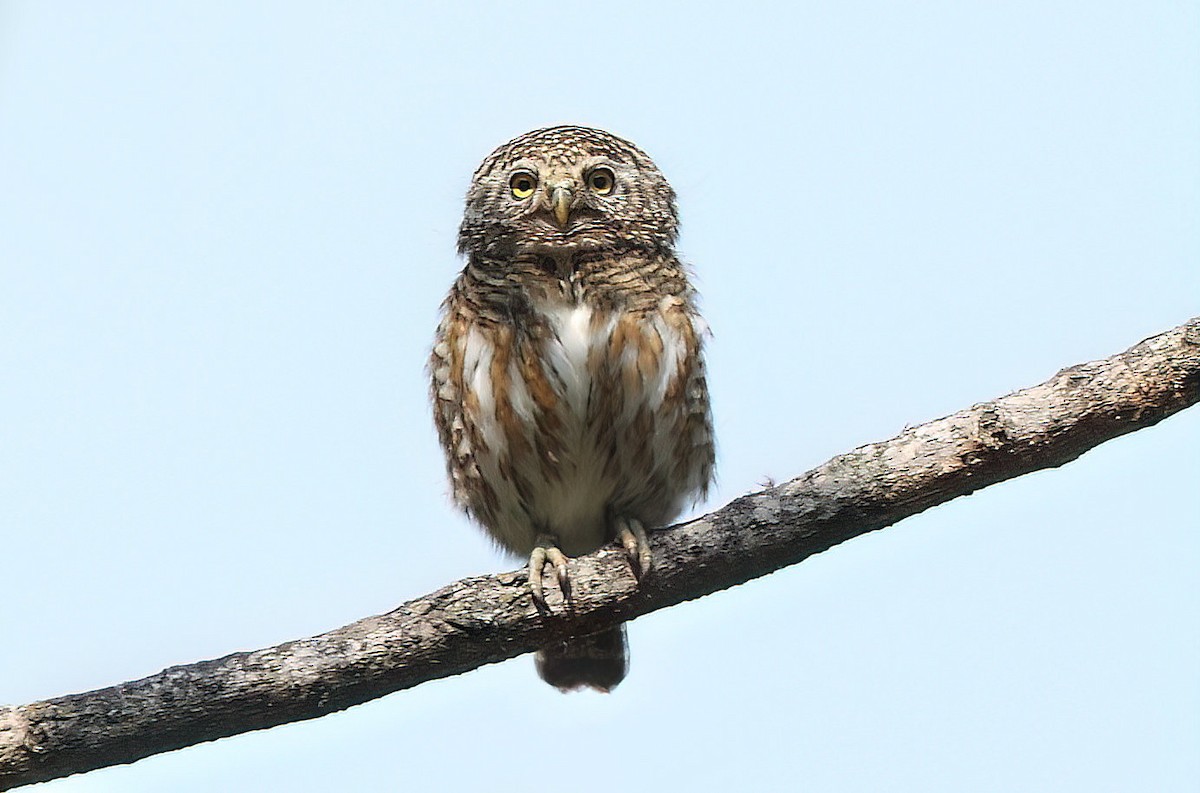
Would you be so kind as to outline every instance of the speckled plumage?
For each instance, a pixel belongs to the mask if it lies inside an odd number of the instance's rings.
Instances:
[[[446,456],[454,499],[507,550],[530,556],[536,597],[545,552],[581,555],[619,538],[638,560],[632,537],[675,519],[689,501],[703,494],[712,476],[714,452],[702,354],[706,328],[695,307],[693,290],[674,250],[678,225],[674,192],[650,159],[637,146],[600,130],[567,126],[532,131],[503,145],[482,162],[470,185],[458,245],[467,262],[445,301],[430,363],[435,420]],[[587,684],[607,691],[624,676],[626,658],[622,635],[611,632],[542,651],[538,664],[544,678],[565,689]],[[564,559],[557,565],[561,583],[567,583]],[[642,560],[650,561],[642,533]]]

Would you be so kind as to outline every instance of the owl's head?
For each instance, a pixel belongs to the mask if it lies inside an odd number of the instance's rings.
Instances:
[[[472,178],[458,240],[459,251],[506,258],[525,253],[554,256],[584,252],[641,249],[654,252],[671,250],[677,235],[678,223],[674,191],[649,157],[632,143],[595,128],[560,126],[531,131],[502,145],[484,160]]]

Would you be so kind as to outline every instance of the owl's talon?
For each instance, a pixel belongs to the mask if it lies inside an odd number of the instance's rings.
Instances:
[[[532,596],[536,604],[543,608],[547,607],[543,583],[544,567],[548,561],[553,567],[565,601],[570,599],[570,585],[567,558],[554,544],[553,538],[541,537],[530,555],[528,575]]]
[[[639,580],[650,572],[652,565],[652,554],[645,529],[642,523],[635,518],[617,519],[617,538],[625,549],[634,573]]]
[[[565,556],[557,549],[553,549],[557,555],[561,562],[556,562],[555,567],[560,588],[563,594],[564,600],[570,601],[571,597],[571,588],[569,574]]]

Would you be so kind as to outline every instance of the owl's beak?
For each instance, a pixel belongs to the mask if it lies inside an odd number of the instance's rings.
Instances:
[[[573,196],[571,190],[566,187],[560,186],[554,188],[551,194],[551,205],[553,214],[557,224],[560,229],[565,229],[569,218],[570,209]]]

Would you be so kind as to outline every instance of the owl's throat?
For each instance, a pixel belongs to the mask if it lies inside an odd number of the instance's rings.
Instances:
[[[556,255],[539,255],[536,260],[538,270],[553,281],[558,287],[549,289],[547,294],[557,294],[556,300],[571,304],[578,304],[584,301],[585,290],[583,273],[578,266],[578,259],[572,252],[566,252]]]
[[[577,273],[574,253],[570,251],[561,251],[554,254],[538,254],[536,258],[536,266],[540,271],[565,283],[571,283],[576,279]]]

